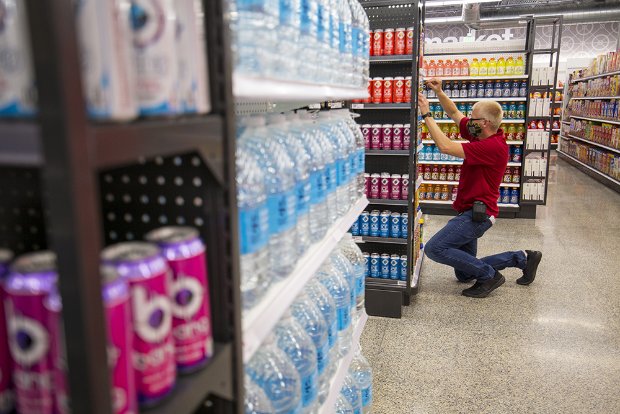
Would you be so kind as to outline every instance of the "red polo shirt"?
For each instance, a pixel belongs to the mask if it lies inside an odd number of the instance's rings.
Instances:
[[[461,137],[471,142],[463,144],[465,158],[461,169],[457,197],[453,204],[454,210],[461,212],[471,209],[474,201],[482,201],[487,207],[487,214],[497,217],[499,213],[497,202],[500,194],[499,189],[509,159],[508,148],[503,130],[499,129],[496,134],[482,140],[472,137],[469,133],[466,126],[469,118],[465,117],[460,122]]]

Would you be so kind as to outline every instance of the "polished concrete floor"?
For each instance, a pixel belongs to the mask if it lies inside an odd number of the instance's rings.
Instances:
[[[529,286],[520,286],[514,282],[521,272],[513,268],[505,271],[506,283],[485,299],[472,299],[461,296],[461,290],[468,286],[456,282],[450,268],[424,260],[419,294],[405,310],[402,319],[370,318],[362,335],[362,347],[373,368],[374,376],[373,414],[527,413],[576,414],[620,414],[620,195],[603,186],[563,161],[558,161],[551,175],[547,207],[539,207],[537,220],[501,219],[479,242],[479,254],[484,255],[506,250],[529,249],[541,250],[544,255],[535,282]],[[448,217],[428,215],[425,233],[427,239],[446,223]]]

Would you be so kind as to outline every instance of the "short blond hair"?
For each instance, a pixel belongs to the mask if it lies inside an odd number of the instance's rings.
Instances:
[[[474,105],[473,109],[478,109],[477,113],[478,112],[481,118],[483,118],[489,121],[491,125],[495,130],[499,129],[503,119],[503,111],[501,105],[495,101],[491,100],[483,100],[478,102]]]

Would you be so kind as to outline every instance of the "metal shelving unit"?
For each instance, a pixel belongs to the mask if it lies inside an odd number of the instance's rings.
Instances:
[[[417,104],[419,53],[411,55],[371,56],[371,77],[384,76],[394,76],[394,73],[410,73],[413,80],[411,90],[411,103],[385,103],[379,104],[357,103],[351,104],[351,109],[360,113],[359,124],[374,123],[411,124],[411,144],[409,150],[399,151],[366,150],[366,171],[371,173],[380,172],[389,172],[393,174],[409,174],[409,200],[368,200],[372,209],[388,209],[402,213],[408,213],[409,219],[408,238],[398,239],[363,237],[362,251],[408,255],[407,269],[408,279],[402,286],[392,284],[378,286],[370,280],[366,290],[366,305],[369,315],[380,316],[401,317],[402,305],[409,305],[411,295],[416,293],[410,289],[415,264],[414,249],[412,236],[415,224],[414,194],[417,188],[416,177],[416,155],[419,149],[416,140],[418,128]],[[392,27],[414,27],[414,51],[420,50],[420,40],[424,10],[422,1],[401,1],[387,0],[383,1],[361,0],[361,4],[365,9],[369,17],[371,30]]]
[[[38,115],[35,119],[20,121],[0,120],[0,180],[4,191],[11,191],[16,197],[3,197],[2,207],[27,211],[29,217],[16,220],[2,215],[3,222],[12,224],[0,235],[0,245],[18,253],[47,249],[55,251],[58,257],[59,288],[62,301],[71,408],[73,413],[112,414],[99,265],[101,249],[112,243],[142,238],[145,232],[162,224],[153,222],[148,228],[139,220],[112,221],[106,218],[108,211],[136,215],[152,209],[165,218],[180,217],[197,227],[207,247],[210,278],[211,306],[215,353],[209,364],[199,372],[179,377],[173,394],[160,405],[143,412],[188,414],[195,412],[231,413],[240,410],[237,404],[243,391],[241,352],[238,258],[234,169],[234,124],[228,32],[224,18],[226,5],[224,1],[204,1],[212,112],[204,116],[183,116],[166,119],[141,119],[128,123],[94,123],[87,118],[81,83],[81,70],[74,14],[74,2],[70,0],[27,0],[28,20],[38,91]],[[202,182],[202,187],[189,190],[174,186],[139,185],[142,193],[157,193],[169,199],[193,197],[200,208],[189,203],[139,207],[127,202],[121,209],[112,200],[136,183],[138,175],[167,174],[173,167],[176,175],[189,174]],[[31,227],[31,234],[18,230],[23,219]]]

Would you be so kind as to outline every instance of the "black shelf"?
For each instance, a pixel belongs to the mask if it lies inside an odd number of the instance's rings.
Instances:
[[[409,242],[407,238],[401,238],[381,237],[361,236],[361,241],[358,236],[358,238],[354,238],[355,241],[361,243],[361,242],[368,243],[378,243],[397,244],[401,244],[405,245]]]
[[[409,202],[408,200],[404,200],[382,199],[372,199],[368,198],[369,204],[384,205],[403,206],[407,206]]]
[[[397,280],[391,279],[375,278],[371,277],[366,277],[365,282],[366,286],[372,287],[382,289],[380,288],[395,289],[406,289],[407,285],[406,281]]]
[[[365,103],[363,104],[353,104],[357,106],[351,108],[357,110],[365,109],[372,110],[390,109],[401,110],[407,110],[412,109],[411,103],[383,103],[379,104],[371,103]]]
[[[410,63],[414,60],[412,55],[382,55],[380,56],[370,56],[370,64],[397,64]]]
[[[365,8],[372,7],[387,7],[395,5],[403,5],[416,4],[416,1],[404,0],[359,0],[360,4]]]
[[[22,121],[11,122],[3,120],[0,124],[0,165],[7,166],[14,166],[37,167],[41,166],[43,162],[43,153],[40,138],[40,128],[36,122]]]
[[[474,55],[497,54],[520,54],[527,53],[527,50],[506,50],[504,51],[464,51],[452,52],[430,53],[424,53],[424,57],[440,56],[463,55]]]
[[[366,150],[365,153],[368,156],[409,156],[410,153],[409,150]]]

